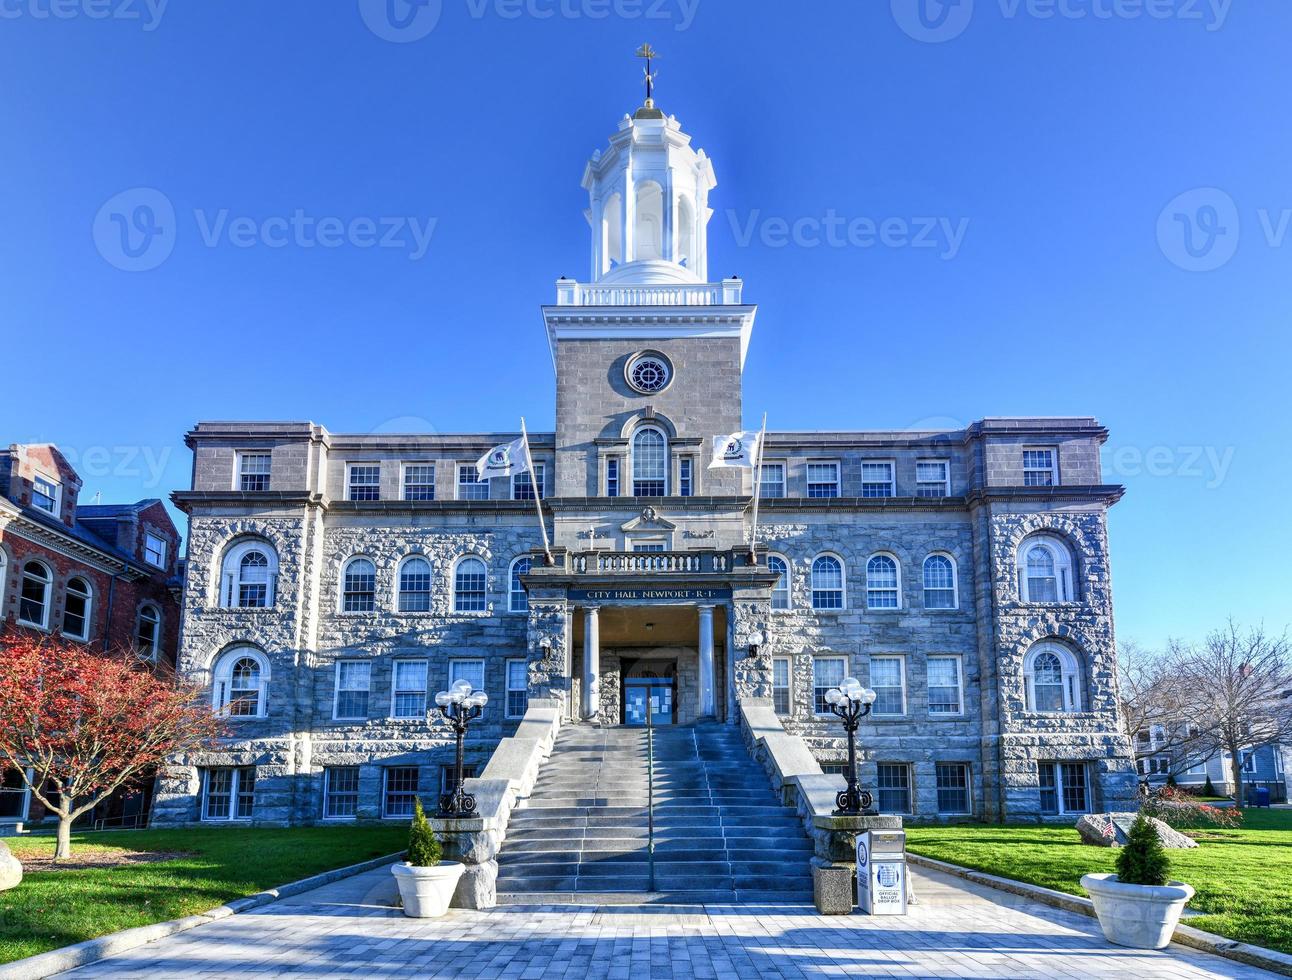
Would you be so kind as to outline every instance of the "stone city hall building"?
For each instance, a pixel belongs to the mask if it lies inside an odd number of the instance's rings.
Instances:
[[[158,794],[153,825],[206,821],[298,824],[337,820],[408,819],[415,795],[432,804],[452,780],[450,733],[426,722],[433,695],[463,677],[491,698],[467,740],[468,776],[480,772],[499,740],[514,733],[530,699],[556,699],[576,734],[643,725],[694,726],[696,746],[735,731],[743,701],[773,707],[788,734],[800,736],[827,772],[841,772],[846,754],[842,728],[827,712],[824,693],[851,674],[879,695],[860,732],[862,786],[873,790],[880,811],[923,818],[1046,819],[1123,805],[1134,792],[1133,754],[1118,725],[1107,511],[1123,491],[1101,480],[1100,448],[1109,433],[1093,418],[987,418],[956,431],[768,431],[764,443],[757,545],[748,547],[753,470],[707,467],[712,439],[743,428],[742,373],[756,316],[739,279],[709,280],[707,239],[714,166],[673,118],[648,105],[625,118],[583,173],[592,243],[589,281],[560,280],[542,315],[555,370],[555,432],[530,434],[535,473],[478,483],[474,461],[516,433],[339,435],[311,422],[200,422],[186,437],[195,457],[192,488],[173,497],[191,519],[179,671],[207,683],[214,708],[227,713],[231,737],[220,750],[177,761]],[[534,498],[538,492],[551,538],[551,562],[544,552]]]

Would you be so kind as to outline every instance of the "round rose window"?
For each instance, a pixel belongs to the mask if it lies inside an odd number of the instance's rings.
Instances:
[[[627,365],[626,376],[629,383],[635,390],[645,394],[653,394],[661,391],[667,387],[672,377],[671,365],[663,355],[652,352],[647,352],[634,356]]]

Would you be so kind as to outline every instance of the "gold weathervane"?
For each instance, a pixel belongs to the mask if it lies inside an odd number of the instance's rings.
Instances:
[[[656,73],[652,69],[652,60],[660,56],[648,42],[639,47],[636,53],[637,57],[645,59],[646,63],[644,71],[646,86],[646,93],[645,108],[654,108],[653,95]]]

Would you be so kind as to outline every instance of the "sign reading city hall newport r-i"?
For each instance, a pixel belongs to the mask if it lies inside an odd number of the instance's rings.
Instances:
[[[571,601],[618,603],[623,602],[690,603],[703,603],[723,601],[731,598],[731,590],[727,588],[607,588],[603,589],[571,589],[568,594]]]

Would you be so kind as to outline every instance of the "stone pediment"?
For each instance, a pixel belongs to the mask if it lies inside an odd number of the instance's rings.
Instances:
[[[633,532],[653,531],[670,532],[676,529],[675,524],[659,516],[654,507],[643,508],[641,515],[621,525],[621,531],[628,533]]]

